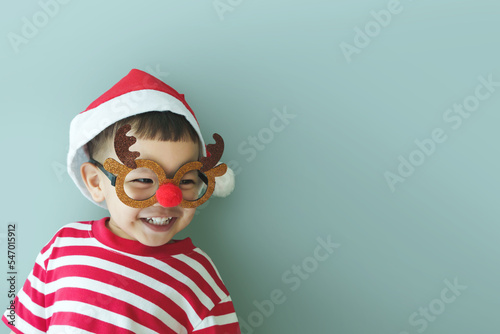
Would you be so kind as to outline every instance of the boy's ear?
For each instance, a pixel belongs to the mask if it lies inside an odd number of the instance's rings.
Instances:
[[[81,165],[80,170],[81,175],[84,182],[86,186],[94,201],[101,202],[105,200],[104,192],[101,186],[101,176],[99,173],[99,169],[93,163],[86,162]]]

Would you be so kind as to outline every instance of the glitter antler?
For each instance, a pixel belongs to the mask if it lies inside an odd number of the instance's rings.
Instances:
[[[200,160],[203,164],[202,168],[200,169],[203,173],[213,168],[219,161],[222,155],[224,148],[224,142],[222,138],[219,134],[215,133],[214,132],[213,137],[217,143],[207,145],[207,150],[211,155],[208,157],[202,157]]]
[[[136,138],[132,136],[128,136],[125,134],[131,130],[131,124],[125,124],[118,129],[115,136],[114,145],[115,151],[120,161],[126,166],[133,169],[138,168],[134,160],[140,156],[140,153],[136,151],[129,151],[130,147],[136,142]]]

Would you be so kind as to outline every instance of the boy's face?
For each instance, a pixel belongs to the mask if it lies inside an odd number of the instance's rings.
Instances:
[[[176,234],[189,225],[197,208],[184,208],[179,206],[171,207],[164,207],[158,203],[144,209],[129,207],[118,198],[115,188],[104,174],[99,170],[99,181],[110,215],[110,219],[107,226],[113,233],[121,237],[138,241],[147,246],[159,246],[170,242]],[[148,159],[157,162],[165,171],[168,178],[172,178],[177,170],[185,163],[199,160],[199,145],[191,141],[182,141],[178,142],[166,141],[146,140],[137,138],[137,142],[130,147],[130,151],[140,151],[140,159]],[[119,160],[113,149],[108,149],[107,156],[103,160],[110,157]],[[151,218],[156,218],[156,225],[152,223]],[[170,222],[165,221],[167,217],[171,217]]]

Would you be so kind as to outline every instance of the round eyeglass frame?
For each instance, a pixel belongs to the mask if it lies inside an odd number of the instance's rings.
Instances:
[[[151,197],[145,200],[134,200],[127,195],[124,188],[124,182],[126,177],[130,171],[134,170],[134,168],[130,168],[118,162],[112,158],[105,159],[104,165],[93,159],[90,159],[89,162],[97,166],[110,180],[112,186],[114,186],[118,197],[123,203],[131,207],[138,208],[143,208],[148,207],[158,202],[156,197],[156,193]],[[188,172],[194,170],[201,170],[204,164],[199,161],[188,162],[179,168],[172,179],[167,178],[165,172],[157,162],[146,159],[135,159],[136,168],[142,167],[151,169],[157,176],[159,181],[159,188],[162,184],[171,183],[179,187],[182,177]],[[200,178],[206,183],[207,187],[205,194],[200,198],[195,201],[182,200],[179,206],[186,208],[193,208],[201,205],[207,201],[211,196],[215,187],[215,177],[223,175],[227,169],[227,165],[223,163],[201,174]]]

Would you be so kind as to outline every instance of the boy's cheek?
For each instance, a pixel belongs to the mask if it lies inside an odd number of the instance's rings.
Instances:
[[[196,208],[186,208],[185,211],[186,218],[192,219],[194,216],[196,212]]]

